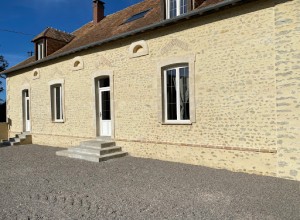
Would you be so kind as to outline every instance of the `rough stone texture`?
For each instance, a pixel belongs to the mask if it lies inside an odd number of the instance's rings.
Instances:
[[[55,62],[39,65],[40,78],[33,80],[33,69],[17,73],[7,79],[8,99],[8,116],[12,121],[12,135],[23,130],[22,122],[21,91],[22,85],[30,85],[33,143],[66,147],[78,145],[82,141],[95,138],[97,131],[95,107],[94,72],[100,71],[113,71],[114,77],[114,138],[118,140],[129,140],[125,150],[134,155],[199,164],[213,167],[272,175],[299,180],[299,103],[298,67],[299,61],[297,38],[299,31],[299,0],[283,1],[275,5],[273,1],[266,0],[259,3],[255,2],[224,11],[216,12],[210,15],[159,30],[136,36],[59,59]],[[156,67],[161,60],[192,55],[196,56],[195,69],[195,98],[196,122],[190,125],[166,125],[160,123],[158,108],[159,103],[157,83],[161,76]],[[50,93],[49,81],[65,79],[64,88],[65,123],[55,123],[51,122]],[[130,59],[128,51],[131,44],[144,39],[149,47],[149,55]],[[258,152],[262,149],[272,151],[277,151],[277,145],[280,145],[280,154],[250,153],[246,151],[236,152],[236,156],[225,148],[247,148]],[[147,144],[147,150],[143,152],[141,145],[137,145],[135,141],[146,142],[168,142],[166,153],[159,154],[158,144]],[[80,56],[84,62],[84,69],[72,72],[74,56]],[[193,149],[188,145],[222,146],[223,149]],[[189,155],[196,153],[197,160],[185,156],[180,159],[180,152]],[[285,162],[289,165],[279,167],[279,161]],[[213,153],[218,156],[212,158],[207,156]],[[290,47],[294,48],[293,53],[289,53]],[[182,148],[172,146],[182,144]],[[279,100],[283,97],[293,99]],[[202,162],[199,158],[206,158]]]
[[[7,140],[9,136],[8,124],[6,123],[0,123],[0,140]]]
[[[215,219],[250,219],[295,220],[299,219],[300,204],[299,183],[295,181],[212,169],[198,166],[129,157],[102,163],[94,163],[54,156],[56,151],[61,149],[42,146],[29,145],[16,147],[0,148],[0,219],[96,219]]]
[[[213,149],[197,147],[179,146],[158,144],[123,142],[122,141],[117,143],[126,152],[131,152],[130,156],[149,158],[153,158],[175,162],[185,163],[223,169],[225,168],[234,171],[245,172],[263,175],[276,176],[277,169],[274,164],[277,160],[277,155],[274,153],[247,152],[235,150],[229,150]]]
[[[278,151],[278,176],[286,178],[296,179],[300,180],[300,0],[295,0],[287,3],[276,5],[275,10],[275,67],[277,90],[277,120],[278,127],[277,131]]]

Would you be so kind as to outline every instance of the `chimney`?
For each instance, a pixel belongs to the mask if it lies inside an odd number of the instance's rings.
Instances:
[[[93,0],[93,18],[94,24],[96,24],[102,20],[105,16],[104,15],[104,5],[105,3],[100,0]]]

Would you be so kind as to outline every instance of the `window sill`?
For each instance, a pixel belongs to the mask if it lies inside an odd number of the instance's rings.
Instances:
[[[64,120],[55,120],[53,121],[51,122],[53,123],[64,123]]]
[[[192,122],[190,121],[177,121],[171,122],[173,121],[168,121],[166,122],[162,122],[162,125],[192,125]]]

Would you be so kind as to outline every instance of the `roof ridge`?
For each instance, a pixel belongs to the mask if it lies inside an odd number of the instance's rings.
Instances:
[[[58,29],[53,27],[47,27],[47,29],[52,29],[56,31],[70,35],[73,35],[71,33],[61,30]]]
[[[47,36],[46,35],[50,29],[50,27],[47,27],[43,34],[43,36]]]

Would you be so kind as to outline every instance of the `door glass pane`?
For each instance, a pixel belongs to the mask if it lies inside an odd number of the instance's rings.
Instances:
[[[27,98],[26,103],[26,109],[27,113],[26,111],[27,115],[27,120],[30,120],[29,107],[29,101]]]
[[[61,115],[60,117],[61,113],[61,92],[60,87],[55,87],[56,101],[55,99],[56,105],[56,119],[61,119]]]
[[[167,119],[170,120],[176,120],[177,118],[177,109],[176,88],[176,69],[170,69],[172,70],[167,70],[166,75],[167,73],[167,80],[166,84],[167,90]]]
[[[190,118],[189,111],[189,78],[188,67],[184,67],[179,69],[179,73],[180,77],[179,81],[180,99],[180,119],[183,120],[187,120]]]
[[[110,103],[110,91],[102,91],[101,94],[101,99],[102,115],[102,120],[111,120]]]
[[[183,14],[187,12],[187,0],[180,0],[180,14]]]
[[[170,0],[169,10],[169,14],[170,18],[176,17],[177,13],[177,0]]]
[[[104,79],[100,79],[100,85],[101,89],[103,87],[109,87],[110,85],[109,78],[102,78]]]

